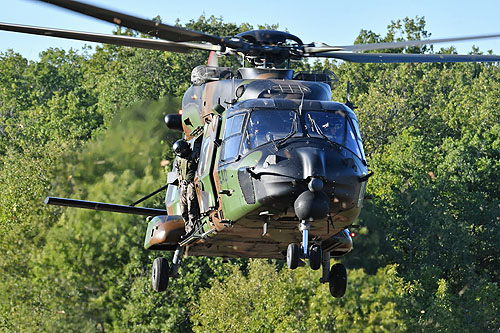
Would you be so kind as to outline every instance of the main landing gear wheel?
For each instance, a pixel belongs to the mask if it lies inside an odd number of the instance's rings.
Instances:
[[[322,249],[320,245],[315,244],[311,246],[309,256],[309,261],[311,269],[316,270],[317,270],[321,267],[322,257]]]
[[[338,298],[343,297],[346,291],[347,283],[347,271],[344,265],[339,263],[332,266],[330,271],[329,278],[329,286],[330,292],[332,296]]]
[[[165,291],[167,289],[169,280],[169,271],[170,271],[168,262],[165,258],[161,257],[155,259],[153,263],[152,270],[152,282],[153,290],[159,292]]]
[[[298,267],[300,258],[300,250],[298,244],[294,243],[292,243],[288,245],[287,254],[287,264],[289,269],[295,269]]]

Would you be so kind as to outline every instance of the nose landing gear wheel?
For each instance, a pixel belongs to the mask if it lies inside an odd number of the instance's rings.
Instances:
[[[320,245],[315,244],[311,246],[309,256],[309,261],[311,269],[316,270],[317,270],[321,267],[322,257],[322,249]]]
[[[165,258],[161,257],[155,259],[153,263],[152,272],[152,282],[153,290],[159,292],[165,291],[167,289],[169,280],[169,266],[168,262]]]
[[[287,265],[289,269],[296,269],[298,266],[300,258],[299,259],[300,255],[299,251],[300,251],[298,244],[294,243],[292,243],[288,245],[287,254]]]
[[[330,271],[329,278],[329,286],[330,292],[332,296],[338,298],[343,297],[346,291],[347,283],[347,273],[346,269],[344,265],[339,263],[332,266]]]

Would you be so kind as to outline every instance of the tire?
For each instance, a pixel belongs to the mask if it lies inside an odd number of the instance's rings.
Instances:
[[[311,269],[316,270],[317,270],[321,267],[322,257],[322,249],[320,245],[315,244],[311,246],[309,256],[309,262]]]
[[[347,283],[347,271],[344,265],[339,263],[332,266],[330,271],[329,278],[329,284],[330,292],[333,297],[339,298],[343,297],[346,291]]]
[[[287,264],[289,269],[295,269],[298,267],[299,261],[299,248],[298,244],[294,243],[292,243],[288,245],[287,252]]]
[[[152,270],[152,282],[153,290],[157,292],[162,292],[166,290],[168,286],[169,278],[169,266],[168,262],[165,258],[161,257],[155,259],[153,263]]]

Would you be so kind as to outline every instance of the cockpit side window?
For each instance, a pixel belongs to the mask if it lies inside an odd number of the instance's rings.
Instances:
[[[351,120],[355,130],[356,134],[356,140],[358,144],[359,148],[361,152],[361,157],[363,160],[367,160],[366,159],[362,142],[362,140],[359,125],[357,119],[351,117]]]
[[[283,138],[291,134],[295,131],[298,133],[301,132],[298,116],[296,112],[289,110],[256,110],[251,113],[247,124],[246,137],[246,143],[248,150],[250,150],[269,142]]]
[[[231,117],[226,120],[223,143],[222,145],[221,160],[223,162],[228,162],[236,158],[238,155],[241,141],[242,127],[245,118],[245,114],[238,114]]]
[[[237,133],[241,133],[242,126],[244,118],[244,114],[239,114],[227,119],[224,138],[228,138],[228,137]]]

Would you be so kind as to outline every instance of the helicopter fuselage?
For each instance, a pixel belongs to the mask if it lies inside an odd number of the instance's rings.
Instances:
[[[329,251],[334,255],[343,255],[352,249],[352,240],[347,229],[360,214],[368,172],[356,117],[353,111],[344,104],[331,101],[331,88],[327,83],[292,79],[292,70],[247,68],[238,70],[239,78],[221,79],[192,86],[183,97],[182,130],[194,149],[200,151],[200,159],[195,179],[197,194],[201,213],[199,239],[190,245],[189,255],[204,255],[234,257],[285,258],[287,245],[300,240],[299,223],[305,219],[311,224],[309,241],[321,244],[324,251]],[[178,229],[184,226],[179,221],[172,223],[172,216],[179,215],[179,188],[173,184],[167,189],[166,204],[170,222],[164,217],[156,217],[150,222],[144,246],[151,249],[175,249],[176,239],[172,234],[183,234]],[[162,237],[155,237],[155,232],[162,233]]]

